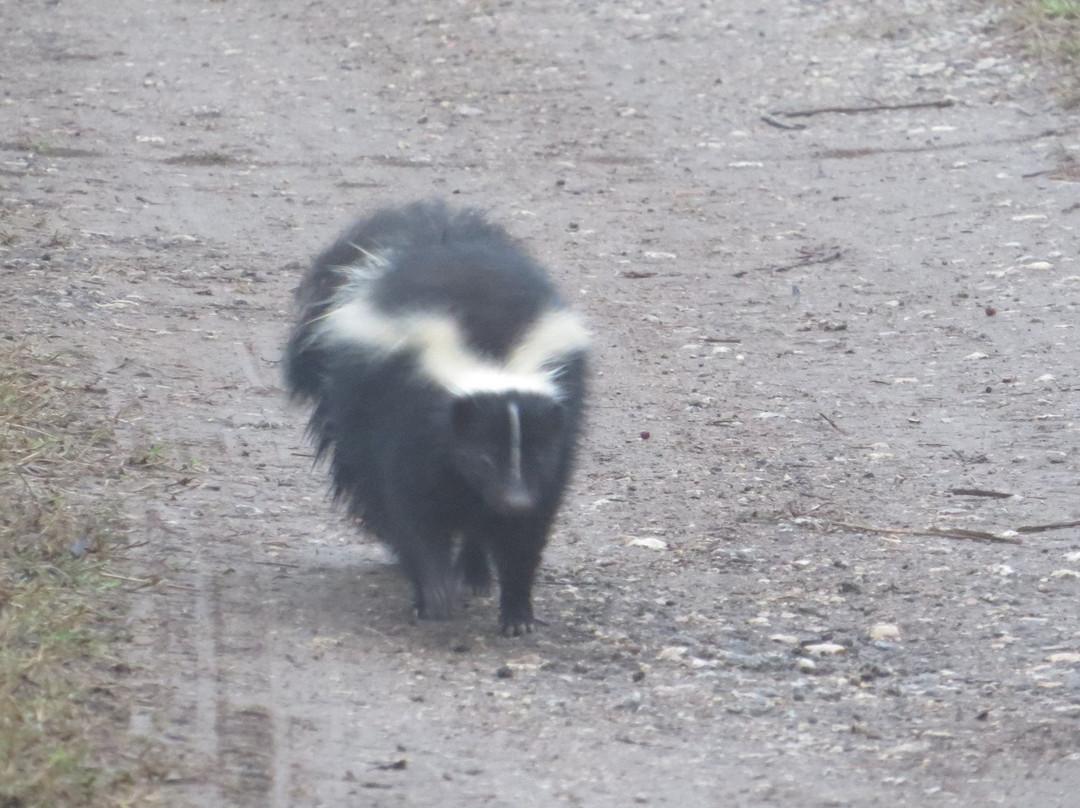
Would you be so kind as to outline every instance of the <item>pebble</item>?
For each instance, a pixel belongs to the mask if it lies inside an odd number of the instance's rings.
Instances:
[[[774,634],[769,637],[771,641],[789,645],[794,645],[798,643],[798,638],[794,635],[778,634]]]
[[[826,642],[814,644],[804,646],[803,650],[810,654],[818,656],[833,656],[846,653],[846,647],[838,644]]]
[[[869,630],[868,634],[870,639],[875,642],[886,641],[898,641],[900,638],[900,630],[896,625],[883,623],[872,626]]]
[[[628,696],[614,704],[613,708],[617,710],[623,710],[631,712],[637,711],[640,707],[643,701],[643,695],[638,691],[633,691]]]
[[[680,659],[686,654],[689,649],[683,646],[671,646],[661,649],[656,658],[663,661],[671,661]]]
[[[664,550],[668,547],[667,543],[662,540],[655,538],[648,537],[646,538],[635,538],[630,540],[626,545],[632,547],[640,547],[652,550]]]
[[[1061,652],[1050,654],[1044,660],[1051,663],[1067,663],[1069,664],[1080,663],[1080,652],[1073,652]]]

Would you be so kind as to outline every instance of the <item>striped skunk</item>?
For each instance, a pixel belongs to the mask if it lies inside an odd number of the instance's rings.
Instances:
[[[478,594],[489,589],[493,560],[500,585],[500,629],[508,635],[531,631],[535,623],[531,600],[532,582],[572,465],[584,401],[588,334],[579,318],[566,307],[544,270],[500,229],[474,210],[452,211],[440,202],[422,202],[398,209],[384,209],[357,223],[316,259],[297,291],[300,317],[286,349],[286,379],[292,398],[314,404],[309,426],[319,456],[329,456],[333,493],[364,526],[393,549],[414,586],[419,617],[437,619],[450,618],[459,580]]]

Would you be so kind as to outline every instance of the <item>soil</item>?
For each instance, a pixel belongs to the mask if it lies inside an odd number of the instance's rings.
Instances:
[[[151,469],[126,495],[139,574],[160,582],[132,592],[130,663],[141,683],[130,731],[162,742],[175,765],[161,791],[167,804],[202,806],[895,806],[1073,806],[1080,783],[1080,458],[1078,113],[1059,108],[1034,70],[1010,54],[994,7],[955,0],[729,0],[723,3],[486,0],[360,4],[312,0],[32,0],[4,6],[0,62],[0,298],[4,336],[76,355],[88,381],[106,397],[120,441]],[[304,435],[305,413],[286,404],[278,364],[291,319],[291,291],[311,257],[355,218],[381,205],[434,196],[481,207],[530,247],[588,318],[596,340],[589,423],[577,473],[541,571],[535,608],[548,626],[524,638],[499,637],[492,600],[473,598],[452,622],[412,620],[407,584],[383,551],[333,509]]]

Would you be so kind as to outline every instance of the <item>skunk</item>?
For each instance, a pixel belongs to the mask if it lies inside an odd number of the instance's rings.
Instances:
[[[500,229],[475,210],[453,211],[440,202],[419,202],[400,209],[384,209],[357,223],[316,259],[296,292],[300,315],[285,352],[286,379],[292,398],[314,405],[308,428],[320,457],[328,455],[333,493],[364,526],[394,550],[415,588],[418,616],[441,620],[451,616],[459,581],[479,594],[490,588],[493,561],[500,586],[500,629],[508,635],[531,631],[535,623],[531,599],[533,579],[572,466],[584,403],[588,334],[579,317],[567,308],[544,270]]]

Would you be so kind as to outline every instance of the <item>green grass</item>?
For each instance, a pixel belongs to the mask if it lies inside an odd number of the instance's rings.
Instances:
[[[1063,78],[1075,83],[1080,76],[1080,0],[1004,0],[1005,7],[1009,9],[1008,22],[1016,31],[1015,41],[1027,55],[1054,65],[1061,73]]]
[[[1052,19],[1061,19],[1072,20],[1080,18],[1080,0],[1042,0],[1042,9],[1046,16]]]
[[[146,804],[155,770],[127,733],[129,694],[124,681],[127,670],[113,654],[125,640],[122,621],[124,603],[104,565],[128,540],[119,500],[110,492],[123,463],[103,411],[100,394],[65,380],[68,371],[60,357],[41,357],[26,348],[0,342],[0,391],[0,808]]]

